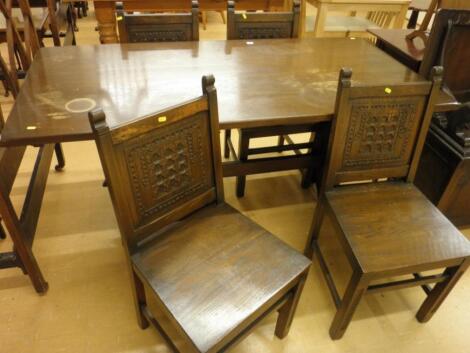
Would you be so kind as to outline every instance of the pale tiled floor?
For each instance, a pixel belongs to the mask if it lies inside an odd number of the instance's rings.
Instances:
[[[107,190],[101,186],[103,175],[94,144],[90,142],[64,144],[67,163],[65,171],[58,173],[51,170],[33,250],[50,285],[50,291],[44,296],[37,296],[28,279],[19,269],[0,270],[0,353],[46,353],[169,352],[160,336],[153,329],[139,330],[135,320],[129,284],[118,230]],[[387,352],[412,353],[427,352],[470,353],[470,340],[468,332],[470,325],[470,273],[466,274],[431,321],[423,326],[413,318],[425,295],[417,288],[368,296],[360,305],[344,338],[339,341],[331,341],[327,333],[335,311],[317,264],[313,263],[290,334],[282,341],[273,336],[276,314],[271,314],[233,351],[254,353],[269,352],[297,353],[304,352],[337,352],[348,353]],[[234,195],[234,178],[224,179],[227,201],[299,251],[303,248],[315,204],[314,191],[300,189],[298,172],[290,172],[248,177],[246,197],[238,201]],[[349,275],[347,264],[337,245],[332,240],[326,253],[342,290]],[[11,197],[17,205],[21,205],[33,160],[32,149],[26,157]],[[79,21],[80,31],[77,35],[79,44],[98,43],[92,12],[89,18]],[[209,14],[208,31],[201,31],[201,39],[224,38],[224,27],[218,14]],[[0,251],[10,250],[11,242],[0,240]],[[8,99],[2,99],[4,110],[9,111]],[[324,234],[327,238],[332,232],[327,228]]]

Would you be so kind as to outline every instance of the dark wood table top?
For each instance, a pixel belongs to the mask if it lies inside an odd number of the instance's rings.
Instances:
[[[219,101],[219,115],[221,128],[253,127],[308,123],[331,120],[333,113],[340,67],[352,67],[354,81],[366,84],[389,84],[403,82],[419,82],[422,78],[365,40],[337,39],[325,38],[321,39],[301,39],[245,41],[215,41],[62,47],[41,49],[32,65],[1,136],[1,144],[8,145],[51,143],[92,139],[86,110],[96,105],[104,109],[110,126],[115,126],[144,115],[158,111],[196,97],[200,94],[201,75],[211,73],[215,75]],[[450,102],[450,97],[444,97],[441,102]]]

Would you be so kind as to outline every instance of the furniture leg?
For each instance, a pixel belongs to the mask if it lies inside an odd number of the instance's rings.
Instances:
[[[224,11],[220,10],[222,11],[218,11],[220,14],[222,18],[223,24],[226,24],[226,20]]]
[[[322,4],[319,5],[315,23],[313,35],[315,38],[324,36],[324,31],[328,9],[327,5],[326,5],[322,3]]]
[[[116,29],[115,10],[115,1],[95,1],[94,4],[95,10],[95,14],[98,24],[98,29],[100,37],[100,42],[104,44],[109,43],[118,43],[118,38]]]
[[[143,312],[143,309],[146,305],[145,289],[143,284],[141,280],[135,272],[131,265],[130,269],[134,301],[138,324],[141,329],[146,329],[149,325],[149,323]]]
[[[279,315],[276,323],[275,332],[276,336],[281,339],[287,336],[289,332],[295,313],[298,304],[307,276],[307,271],[300,279],[298,283],[295,287],[292,297],[279,309]]]
[[[62,171],[65,166],[65,160],[63,152],[62,146],[60,143],[56,143],[54,146],[56,156],[57,160],[57,165],[55,166],[55,170],[58,171]]]
[[[36,291],[41,294],[45,293],[48,289],[48,285],[44,278],[36,260],[32,252],[32,248],[26,244],[26,237],[24,233],[23,228],[19,220],[9,197],[5,194],[4,190],[0,190],[2,194],[0,198],[0,211],[4,218],[4,221],[13,242],[16,254],[20,259],[22,268],[26,271],[29,276]]]
[[[302,172],[301,188],[306,189],[311,185],[313,177],[314,171],[315,170],[313,166],[311,166]],[[315,149],[319,148],[322,146],[318,145],[319,139],[319,134],[317,133],[310,133],[309,142],[316,142],[316,147],[313,148]],[[312,149],[309,149],[309,153],[312,153]]]
[[[206,31],[207,19],[207,13],[206,11],[202,11],[201,15],[201,19],[204,31],[205,29]]]
[[[1,223],[1,217],[0,220],[0,239],[6,239],[6,234],[2,224]]]
[[[458,281],[462,276],[465,271],[470,265],[470,258],[466,258],[459,266],[450,267],[445,270],[445,274],[449,276],[447,280],[436,284],[427,297],[421,306],[416,316],[417,320],[422,323],[429,321],[433,315],[437,310]]]
[[[242,128],[239,131],[239,161],[242,162],[247,161],[248,157],[249,139],[244,132]],[[238,176],[236,180],[236,196],[238,197],[242,197],[244,196],[246,180],[246,175],[241,175],[243,176]]]
[[[284,135],[279,135],[278,137],[278,141],[277,145],[279,146],[283,146],[285,141]]]
[[[311,259],[313,259],[315,249],[316,249],[321,228],[325,214],[325,207],[319,198],[317,204],[307,240],[306,246],[304,250],[304,255]]]
[[[403,5],[400,10],[400,12],[396,15],[395,20],[393,24],[393,28],[400,29],[402,29],[406,18],[406,16],[408,9],[408,5]]]
[[[224,132],[224,158],[229,158],[230,156],[230,152],[229,141],[231,138],[231,129],[226,129]]]
[[[340,339],[344,334],[361,299],[367,290],[368,285],[368,281],[365,275],[359,271],[355,270],[352,276],[342,300],[342,301],[330,328],[330,337],[334,340]]]
[[[419,14],[419,11],[415,10],[413,10],[410,16],[410,18],[408,22],[407,28],[410,29],[415,29],[416,27]]]
[[[306,1],[308,0],[301,0],[300,10],[299,23],[299,38],[301,38],[305,37],[306,29]],[[287,1],[289,7],[285,7],[285,11],[290,11],[291,8],[292,10],[292,3],[291,1]]]

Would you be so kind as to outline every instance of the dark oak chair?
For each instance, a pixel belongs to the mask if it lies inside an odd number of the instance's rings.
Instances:
[[[297,38],[299,32],[300,2],[294,0],[292,12],[239,12],[235,11],[235,1],[229,0],[227,10],[227,39],[231,40],[236,39],[267,39],[290,38]]]
[[[140,327],[145,329],[151,322],[176,352],[223,352],[246,335],[260,319],[273,310],[280,311],[275,332],[280,339],[288,333],[307,273],[310,261],[224,202],[218,122],[217,96],[213,76],[205,76],[202,81],[203,96],[191,101],[145,117],[123,126],[111,128],[107,125],[103,111],[95,109],[89,116],[126,251],[134,296],[134,302]]]
[[[122,3],[116,3],[116,10],[120,43],[153,42],[178,41],[199,41],[199,6],[197,0],[193,0],[191,11],[187,13],[150,13],[134,14],[126,13]]]
[[[427,296],[416,316],[421,323],[429,320],[470,264],[470,243],[422,193],[412,184],[432,115],[434,103],[440,92],[442,68],[436,68],[433,73],[432,84],[428,82],[412,85],[405,84],[396,86],[369,86],[353,85],[351,81],[352,71],[344,68],[340,74],[335,117],[332,125],[329,146],[317,206],[305,252],[310,258],[316,253],[337,309],[330,331],[332,339],[340,339],[347,328],[356,308],[364,294],[421,285]],[[325,215],[333,222],[335,231],[353,269],[353,273],[344,295],[340,298],[318,243],[322,223]],[[406,275],[411,278],[392,282],[376,283],[391,277]],[[435,275],[421,275],[420,272],[443,269],[443,273]],[[428,283],[436,283],[431,289]],[[363,182],[384,179],[378,182]]]

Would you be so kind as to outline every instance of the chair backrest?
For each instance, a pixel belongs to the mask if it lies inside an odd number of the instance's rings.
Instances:
[[[124,12],[122,3],[116,3],[116,10],[120,42],[123,43],[149,42],[182,41],[195,41],[199,40],[199,6],[197,0],[193,0],[192,5],[191,12],[185,13],[157,13],[129,14]]]
[[[394,17],[399,14],[397,12],[375,11],[370,11],[372,12],[368,12],[366,18],[377,25],[382,28],[389,28],[391,24]]]
[[[351,85],[352,70],[343,68],[340,73],[334,120],[332,124],[325,168],[321,185],[321,192],[329,189],[338,184],[346,182],[355,182],[385,178],[406,178],[408,182],[413,180],[425,139],[434,107],[435,101],[440,92],[442,68],[436,68],[433,83],[425,82],[412,84],[408,83],[390,86],[373,86]]]
[[[443,81],[445,85],[459,101],[465,102],[470,100],[470,10],[455,10],[443,9],[438,11],[432,28],[420,69],[420,74],[425,77],[430,77],[433,66],[443,66],[444,70]]]
[[[104,113],[99,110],[90,112],[89,117],[122,235],[130,252],[137,249],[140,243],[163,228],[208,204],[224,201],[218,121],[217,98],[213,76],[204,76],[202,82],[204,96],[178,106],[142,118],[125,125],[110,129],[106,123]]]
[[[266,39],[289,38],[297,38],[299,30],[300,4],[297,0],[293,0],[293,8],[292,12],[239,12],[235,11],[235,1],[228,1],[227,16],[227,39]]]

